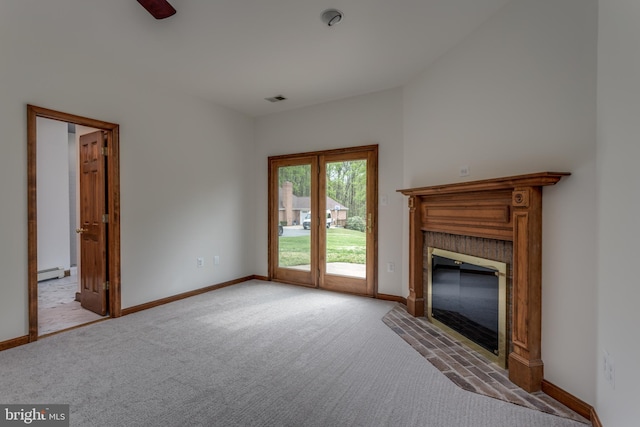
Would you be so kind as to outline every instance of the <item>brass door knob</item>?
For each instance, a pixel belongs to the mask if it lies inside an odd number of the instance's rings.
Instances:
[[[85,232],[89,230],[88,229],[82,228],[78,228],[77,230],[76,228],[76,233],[80,234]]]

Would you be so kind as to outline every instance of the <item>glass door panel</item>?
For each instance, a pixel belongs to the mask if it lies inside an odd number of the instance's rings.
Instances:
[[[311,223],[310,219],[311,203],[311,164],[278,167],[278,267],[306,271],[311,271]]]
[[[374,295],[375,241],[375,213],[377,189],[375,176],[377,169],[377,150],[364,150],[357,152],[346,152],[335,154],[327,154],[319,156],[319,208],[326,216],[327,226],[320,232],[319,245],[319,287],[336,291],[367,295]]]
[[[367,160],[362,160],[327,162],[325,166],[326,172],[326,225],[325,232],[326,246],[325,250],[326,270],[327,274],[355,277],[365,279],[366,275],[367,235]]]
[[[269,215],[270,221],[269,238],[270,276],[275,280],[315,287],[317,286],[318,269],[317,254],[317,231],[312,227],[311,214],[317,203],[317,167],[317,158],[313,156],[303,156],[292,158],[283,158],[270,160],[269,175]]]

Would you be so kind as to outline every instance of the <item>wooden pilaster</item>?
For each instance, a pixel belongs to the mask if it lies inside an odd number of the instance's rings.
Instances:
[[[412,196],[408,198],[409,212],[410,253],[409,284],[409,295],[407,298],[407,309],[410,314],[417,317],[424,316],[425,311],[423,284],[423,268],[422,255],[423,235],[421,231],[421,216],[417,198],[418,197]]]
[[[514,251],[513,274],[514,275],[512,296],[513,302],[513,314],[512,337],[513,351],[509,356],[509,376],[511,381],[530,392],[539,391],[543,375],[543,363],[541,357],[541,271],[542,209],[542,187],[525,187],[514,189],[513,194],[513,233]]]

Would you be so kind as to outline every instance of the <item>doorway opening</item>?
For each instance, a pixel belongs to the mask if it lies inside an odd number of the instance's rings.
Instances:
[[[120,291],[120,225],[119,180],[119,125],[29,105],[27,111],[28,167],[28,252],[29,341],[35,341],[40,336],[110,317],[121,316]]]
[[[272,157],[269,158],[269,274],[272,280],[368,296],[375,296],[377,289],[377,174],[378,145],[367,146]]]

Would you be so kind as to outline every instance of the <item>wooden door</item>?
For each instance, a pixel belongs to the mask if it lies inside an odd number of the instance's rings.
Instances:
[[[319,287],[330,290],[370,296],[374,295],[376,256],[375,244],[377,232],[377,187],[376,183],[377,169],[377,149],[358,152],[351,152],[321,155],[319,161],[319,212],[321,216],[319,224],[324,223],[324,214],[331,218],[331,227],[319,227],[318,237],[319,269]],[[354,220],[347,224],[347,218]],[[354,221],[358,217],[362,221]]]
[[[81,235],[80,242],[80,272],[81,306],[100,315],[107,315],[107,218],[102,216],[106,213],[105,158],[103,152],[105,145],[106,134],[102,131],[97,131],[80,137],[80,228],[76,230]]]
[[[317,191],[317,156],[298,156],[294,158],[286,158],[270,161],[270,202],[271,206],[270,225],[270,258],[272,262],[270,269],[272,278],[286,282],[313,287],[317,287],[317,247],[314,243],[317,239],[317,233],[305,217],[316,209]]]

